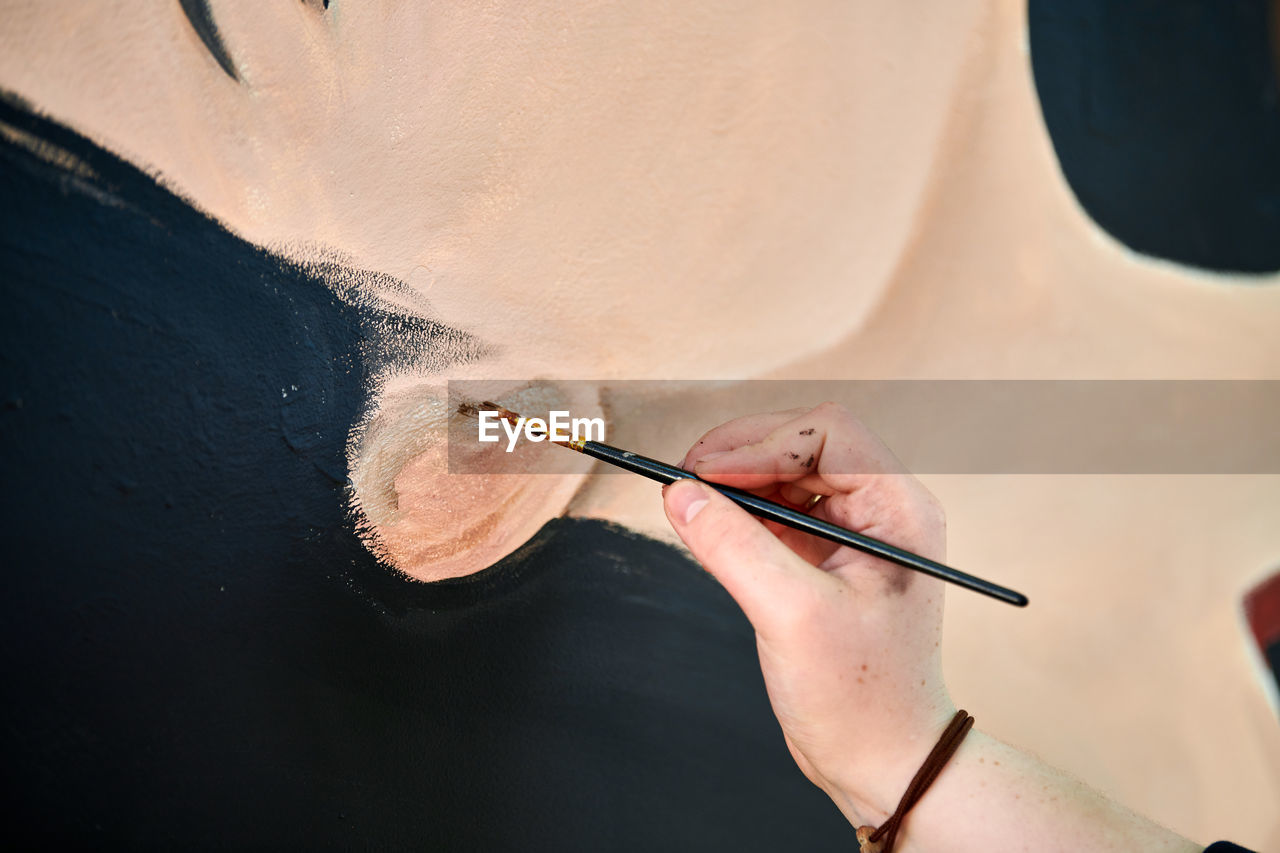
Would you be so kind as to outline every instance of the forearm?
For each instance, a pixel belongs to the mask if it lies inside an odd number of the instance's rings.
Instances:
[[[1132,812],[1041,761],[975,730],[968,737],[924,796],[909,813],[894,849],[900,853],[1009,850],[1064,851],[1200,853],[1202,847]],[[859,791],[831,790],[830,795],[853,825],[878,825],[893,812],[901,795],[925,754],[880,773]]]

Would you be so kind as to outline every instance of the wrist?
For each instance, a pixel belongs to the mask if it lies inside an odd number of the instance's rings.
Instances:
[[[1192,853],[1203,848],[1111,801],[1055,768],[982,732],[972,730],[904,820],[893,849],[897,853],[944,849],[987,850],[1028,849],[1090,850],[1099,853],[1126,853],[1136,850],[1170,853]],[[853,825],[880,826],[898,804],[893,794],[879,794],[859,803],[860,794],[836,802]],[[892,771],[904,791],[918,767]]]
[[[902,731],[882,744],[863,744],[858,761],[830,777],[822,787],[853,826],[869,825],[878,826],[895,811],[916,774],[928,758],[955,714],[955,708],[947,701],[923,714],[920,722]]]

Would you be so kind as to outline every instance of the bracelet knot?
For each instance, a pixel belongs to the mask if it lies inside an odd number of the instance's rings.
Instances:
[[[974,723],[974,718],[963,710],[958,710],[937,743],[911,781],[893,814],[878,828],[865,825],[857,828],[856,835],[859,845],[859,853],[892,853],[897,834],[908,812],[922,797],[955,752]]]

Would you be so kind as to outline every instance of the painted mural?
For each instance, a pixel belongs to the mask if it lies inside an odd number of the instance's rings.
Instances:
[[[4,736],[15,837],[96,846],[422,847],[444,850],[851,849],[845,818],[795,767],[768,705],[751,628],[730,597],[677,545],[652,484],[581,467],[560,475],[511,475],[500,456],[477,458],[478,473],[449,472],[447,381],[492,380],[495,398],[523,394],[608,417],[613,442],[676,460],[703,431],[738,414],[805,403],[802,379],[1280,379],[1280,234],[1275,3],[1176,2],[1154,7],[964,0],[923,8],[907,3],[495,4],[214,0],[11,2],[0,17],[0,352],[9,590],[3,609]],[[1280,565],[1280,474],[1028,476],[923,473],[948,510],[952,560],[991,566],[1035,603],[1024,613],[951,594],[945,640],[949,686],[991,729],[1186,835],[1276,848],[1280,729],[1240,601]],[[715,383],[716,394],[679,393],[689,379]]]

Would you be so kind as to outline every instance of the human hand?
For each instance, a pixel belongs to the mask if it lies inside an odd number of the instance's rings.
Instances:
[[[665,487],[667,517],[696,557],[734,597],[752,623],[768,693],[792,754],[807,777],[825,790],[854,826],[879,824],[888,815],[954,713],[939,667],[943,582],[751,516],[723,496],[698,481],[682,480]],[[683,466],[707,480],[744,489],[798,508],[822,494],[814,515],[941,562],[944,558],[945,520],[938,502],[855,417],[833,403],[814,408],[742,417],[711,430],[688,452]],[[911,813],[905,837],[899,836],[895,851],[1088,850],[1104,853],[1139,850],[1193,853],[1204,848],[1108,799],[1034,757],[973,730]]]
[[[665,488],[665,510],[674,528],[696,557],[738,602],[756,631],[758,651],[768,693],[791,753],[807,777],[843,805],[851,804],[865,822],[888,812],[954,712],[942,678],[940,659],[943,583],[881,560],[754,517],[697,481],[680,481]],[[829,402],[815,408],[746,416],[712,429],[688,453],[682,465],[707,480],[740,488],[800,509],[815,495],[825,496],[811,514],[941,562],[945,556],[945,519],[939,503],[867,428],[840,406]]]

